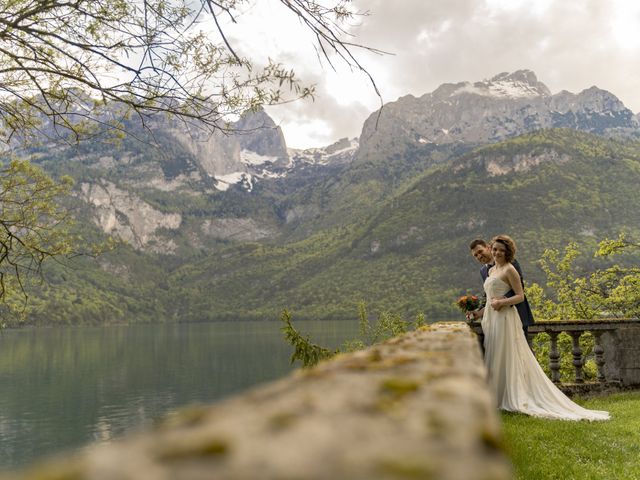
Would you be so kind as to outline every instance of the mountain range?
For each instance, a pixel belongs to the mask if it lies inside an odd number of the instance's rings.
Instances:
[[[482,81],[445,84],[420,97],[405,96],[373,113],[363,126],[359,139],[345,138],[326,148],[296,150],[287,148],[283,132],[264,111],[247,113],[233,126],[243,134],[206,133],[159,118],[145,128],[131,119],[126,127],[130,134],[117,145],[107,141],[61,146],[44,145],[28,150],[32,159],[54,176],[70,174],[76,181],[72,202],[86,234],[97,240],[109,234],[123,242],[119,248],[96,259],[80,259],[67,266],[51,265],[45,273],[49,281],[34,290],[26,322],[35,324],[140,321],[195,321],[251,318],[274,319],[285,306],[302,318],[355,317],[357,301],[363,300],[375,311],[390,310],[409,316],[423,311],[431,318],[452,316],[456,295],[480,289],[478,270],[466,248],[470,239],[506,232],[516,239],[527,280],[543,280],[536,263],[545,247],[560,247],[573,239],[592,247],[599,239],[625,231],[638,234],[640,197],[637,187],[640,170],[640,119],[609,92],[593,87],[576,94],[564,91],[553,95],[532,71],[522,70]],[[584,257],[582,267],[593,266],[593,259]]]

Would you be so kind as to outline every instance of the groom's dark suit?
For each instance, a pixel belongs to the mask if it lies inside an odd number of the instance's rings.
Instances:
[[[532,312],[526,297],[525,297],[524,301],[515,305],[523,325],[523,329],[526,335],[529,326],[535,324]],[[493,266],[493,264],[486,264],[482,266],[480,271],[483,283],[487,277],[489,268]],[[522,271],[517,260],[513,260],[512,263],[516,269],[519,275],[524,289],[524,283]],[[514,290],[509,290],[504,296],[508,298],[514,296],[515,294]]]

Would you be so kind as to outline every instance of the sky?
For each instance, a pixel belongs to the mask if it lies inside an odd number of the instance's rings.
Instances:
[[[359,61],[373,76],[385,104],[408,94],[419,96],[431,92],[443,83],[484,80],[502,72],[530,69],[554,94],[564,90],[576,93],[595,85],[614,94],[635,113],[640,112],[640,0],[353,0],[354,9],[368,15],[360,16],[347,27],[352,41],[389,52],[387,56],[353,50]],[[268,57],[291,66],[302,81],[316,85],[316,98],[267,108],[267,112],[282,127],[288,147],[307,148],[328,145],[343,137],[358,137],[365,119],[380,106],[380,101],[366,75],[337,64],[335,70],[325,62],[320,65],[311,40],[297,20],[276,0],[259,0],[237,18],[239,27],[228,35],[243,53],[257,59]]]

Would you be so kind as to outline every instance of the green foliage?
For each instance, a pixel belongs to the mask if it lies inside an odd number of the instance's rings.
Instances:
[[[548,298],[541,287],[534,283],[527,291],[527,297],[531,302],[535,317],[551,320],[592,319],[600,313],[602,303],[595,293],[587,287],[588,280],[577,275],[574,269],[574,263],[580,252],[576,243],[571,241],[565,248],[563,257],[557,249],[546,249],[539,263],[547,278],[546,283],[547,289],[553,292],[553,300]]]
[[[291,358],[292,363],[297,360],[301,361],[304,367],[310,367],[325,359],[341,352],[351,352],[363,349],[375,344],[408,332],[410,324],[399,315],[383,311],[373,325],[370,321],[365,302],[361,301],[358,305],[359,338],[354,339],[344,342],[341,349],[333,351],[327,348],[318,346],[310,341],[309,337],[304,337],[292,326],[290,313],[285,309],[280,318],[284,323],[283,330],[286,341],[295,348]],[[416,328],[425,324],[425,317],[422,313],[417,316],[414,324]]]
[[[24,160],[14,159],[6,163],[0,165],[0,299],[4,313],[20,313],[24,308],[27,296],[25,287],[35,274],[36,278],[41,272],[42,265],[47,259],[67,255],[73,252],[79,239],[71,230],[73,222],[67,209],[60,205],[60,200],[71,190],[72,180],[67,176],[55,182],[41,169]]]
[[[311,342],[308,336],[304,337],[295,329],[291,322],[291,315],[287,310],[283,310],[281,316],[281,320],[284,324],[282,328],[286,341],[290,343],[295,348],[290,360],[292,364],[297,360],[302,362],[303,367],[310,367],[316,364],[323,359],[329,358],[338,352],[320,346]]]
[[[591,270],[578,269],[575,262],[580,256],[581,252],[576,242],[571,242],[565,247],[563,256],[557,249],[546,249],[540,261],[541,266],[546,275],[546,289],[535,283],[527,287],[527,297],[532,307],[535,318],[547,320],[590,320],[610,316],[637,318],[640,316],[640,270],[633,265],[629,266],[610,264]],[[621,255],[640,248],[638,244],[627,240],[626,235],[620,234],[616,240],[606,239],[599,243],[594,256],[607,259],[614,255]],[[558,336],[558,350],[560,354],[560,372],[562,382],[572,382],[574,377],[574,368],[572,362],[572,341],[569,335],[563,333]],[[588,331],[579,339],[583,353],[584,375],[587,380],[595,379],[598,370],[594,360],[594,338]],[[539,362],[549,375],[549,338],[547,334],[538,334],[534,341],[534,348]]]
[[[640,268],[633,264],[629,266],[615,264],[606,269],[596,272],[590,279],[592,286],[603,299],[605,314],[621,317],[640,318]],[[606,239],[601,241],[595,256],[608,258],[616,255],[624,255],[633,252],[640,252],[640,243],[628,240],[626,234],[621,233],[616,240]]]
[[[22,308],[19,312],[8,312],[3,320],[7,326],[82,325],[163,322],[168,321],[165,303],[172,303],[176,292],[167,291],[167,285],[156,280],[166,275],[166,271],[156,266],[142,255],[134,252],[128,247],[119,244],[113,251],[103,251],[96,257],[89,255],[59,257],[43,265],[41,276],[33,277],[27,286],[28,302],[20,304]],[[95,239],[85,235],[84,240],[90,248]],[[75,245],[81,249],[85,245]]]
[[[407,332],[409,325],[408,321],[403,320],[400,314],[384,311],[379,316],[369,338],[369,344],[372,345]]]
[[[580,250],[575,242],[571,242],[565,248],[563,257],[556,249],[546,249],[539,263],[547,277],[546,290],[534,283],[526,291],[536,317],[549,320],[588,319],[610,316],[636,318],[640,317],[640,269],[634,265],[628,266],[617,264],[610,264],[604,268],[581,272],[576,269],[575,262],[580,254]],[[620,234],[616,240],[606,239],[600,242],[594,256],[607,258],[640,250],[640,245],[631,241],[627,241],[625,234]]]
[[[560,358],[560,380],[564,383],[574,383],[575,379],[575,369],[573,365],[573,357],[572,353],[573,345],[571,336],[564,332],[558,335],[557,342],[557,347]],[[584,381],[594,381],[597,376],[597,367],[594,352],[595,340],[590,332],[585,332],[580,338],[580,346],[582,350],[583,374]],[[550,339],[549,335],[545,333],[539,333],[533,340],[533,346],[538,362],[549,377],[551,377],[551,371],[549,365]]]
[[[638,143],[614,141],[584,133],[556,130],[535,133],[467,152],[443,146],[413,152],[410,157],[387,158],[383,164],[355,162],[326,169],[305,170],[285,179],[258,181],[252,193],[233,190],[218,192],[203,184],[169,192],[138,186],[150,182],[144,171],[164,165],[164,174],[189,173],[189,167],[163,164],[162,151],[124,139],[123,150],[96,144],[81,144],[71,153],[37,150],[38,161],[54,175],[73,174],[79,183],[106,177],[163,212],[183,215],[181,230],[161,233],[177,245],[176,255],[141,254],[123,246],[110,260],[108,269],[86,262],[66,274],[81,296],[98,294],[109,306],[114,321],[197,321],[277,318],[284,304],[296,313],[296,319],[350,318],[355,302],[364,300],[372,312],[397,312],[404,318],[413,318],[423,311],[429,319],[461,317],[452,302],[462,294],[480,290],[478,266],[468,253],[468,240],[504,232],[512,234],[518,245],[518,258],[524,270],[528,296],[536,305],[537,318],[585,318],[605,310],[612,315],[638,316],[631,308],[638,281],[631,269],[640,259],[638,250],[628,245],[615,259],[620,268],[613,268],[612,255],[594,257],[583,252],[597,248],[596,240],[625,228],[630,238],[640,234],[640,191],[635,184],[640,166],[640,149]],[[277,235],[258,242],[211,238],[201,235],[204,220],[221,218],[253,219]],[[57,322],[71,309],[44,287],[38,322],[46,322],[46,309]],[[546,287],[547,274],[536,261],[546,248],[559,253],[546,264],[571,308],[558,306],[556,296]],[[579,255],[564,251],[569,237],[579,245]],[[513,161],[519,158],[535,160],[515,172]],[[84,220],[89,218],[88,209],[77,201],[74,206]],[[501,166],[506,173],[494,176],[487,169],[488,164]],[[174,144],[170,154],[182,158],[189,152]],[[593,283],[587,272],[604,272],[599,283]],[[98,162],[104,156],[114,159],[110,167]],[[118,270],[132,270],[130,278],[118,274]],[[88,299],[74,305],[81,312]],[[569,282],[571,275],[584,279],[577,283]],[[290,211],[303,213],[288,221]],[[608,304],[599,305],[602,290]],[[68,294],[58,285],[59,297]],[[93,224],[83,220],[84,229]]]
[[[366,346],[375,344],[396,336],[407,332],[409,324],[398,314],[383,311],[379,316],[376,322],[372,326],[366,307],[365,302],[361,301],[358,306],[359,316],[359,330],[360,338],[354,341],[361,345]]]
[[[610,264],[590,270],[578,267],[575,262],[581,255],[581,251],[576,242],[571,242],[565,247],[563,255],[556,249],[546,249],[540,261],[540,265],[547,277],[545,289],[535,282],[527,288],[527,297],[533,310],[535,318],[546,320],[589,320],[612,316],[638,318],[640,314],[640,269],[634,266]],[[573,382],[574,372],[572,350],[573,346],[571,337],[565,333],[558,335],[558,351],[560,355],[560,373],[562,382]],[[616,240],[606,239],[600,242],[594,256],[607,259],[614,255],[621,255],[640,248],[638,244],[627,240],[625,235],[621,234]],[[597,369],[594,358],[594,338],[588,331],[580,339],[584,376],[586,380],[596,379]],[[550,374],[549,363],[549,335],[540,333],[534,340],[534,349],[539,362],[547,374]]]
[[[380,204],[376,201],[363,212],[357,208],[382,190],[378,187],[366,197],[335,180],[333,187],[349,194],[346,198],[330,198],[330,207],[347,200],[356,208],[353,215],[362,218],[358,222],[345,210],[338,210],[346,226],[318,231],[303,222],[299,228],[313,233],[305,239],[279,247],[278,255],[268,247],[252,264],[253,273],[270,272],[270,276],[279,276],[277,269],[286,249],[286,264],[293,266],[295,281],[286,287],[282,282],[274,282],[282,290],[263,295],[262,307],[280,302],[311,318],[348,315],[350,305],[357,299],[364,299],[371,308],[379,311],[386,309],[412,316],[424,310],[429,317],[450,318],[460,314],[452,307],[453,300],[463,293],[480,289],[478,266],[468,254],[468,240],[477,236],[486,238],[498,232],[511,232],[518,244],[518,258],[524,269],[526,284],[545,284],[546,274],[535,261],[547,249],[563,249],[568,237],[592,247],[595,239],[623,226],[640,224],[640,212],[631,206],[640,203],[640,194],[632,179],[637,178],[630,165],[640,165],[640,151],[637,144],[611,141],[592,135],[562,130],[527,135],[476,150],[437,165],[422,164],[422,173],[412,180],[400,181],[397,189],[385,194],[386,200]],[[575,302],[574,312],[556,312],[558,317],[588,318],[598,306],[586,285],[570,285]],[[592,269],[602,263],[598,260],[582,255],[572,263],[577,271]],[[514,171],[513,158],[533,159],[541,163]],[[491,175],[486,166],[495,162],[505,167],[505,175]],[[229,270],[222,261],[210,266],[211,274]],[[318,264],[306,260],[311,250],[326,260]],[[329,217],[321,216],[314,224],[321,224]],[[617,213],[612,218],[603,207]],[[323,185],[323,190],[333,193],[334,189]],[[327,216],[337,212],[328,207]],[[333,236],[328,242],[325,233]],[[364,176],[361,164],[358,171]]]

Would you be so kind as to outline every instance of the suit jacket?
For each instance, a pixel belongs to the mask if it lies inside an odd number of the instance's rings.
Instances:
[[[526,331],[529,326],[535,323],[531,309],[526,297],[521,303],[515,305],[525,330]],[[493,266],[493,264],[486,264],[481,267],[480,271],[483,283],[487,277],[489,268]],[[524,289],[524,281],[521,267],[515,258],[511,263],[514,265],[520,277],[523,289]],[[504,296],[508,298],[514,296],[515,294],[514,290],[509,290]]]

